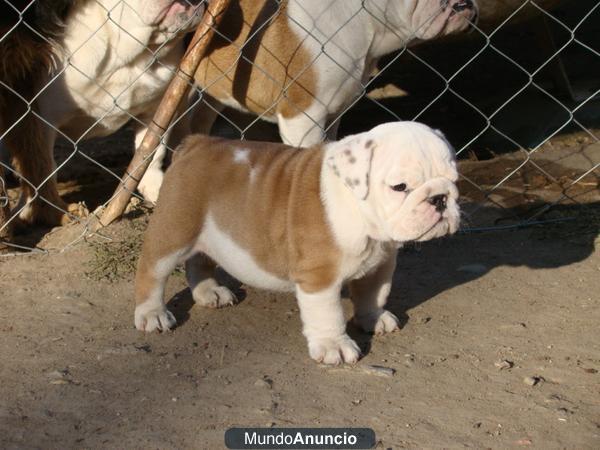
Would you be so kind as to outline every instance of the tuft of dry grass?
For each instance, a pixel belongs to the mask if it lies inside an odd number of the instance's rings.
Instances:
[[[108,242],[88,242],[91,252],[91,260],[88,262],[89,270],[85,272],[87,277],[96,281],[103,281],[114,282],[122,280],[131,280],[136,270],[138,260],[141,250],[143,239],[143,234],[147,225],[147,216],[144,216],[140,219],[128,221],[121,235]]]

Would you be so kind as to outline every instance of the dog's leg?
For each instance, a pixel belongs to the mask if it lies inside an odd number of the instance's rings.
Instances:
[[[10,211],[8,195],[8,190],[4,176],[4,169],[1,163],[0,166],[0,252],[6,248],[2,241],[8,241],[12,238],[11,227],[9,222],[10,216]]]
[[[167,150],[165,145],[162,141],[155,150],[152,156],[152,160],[138,185],[138,190],[147,202],[156,203],[162,183],[164,175],[162,167]],[[143,139],[148,128],[142,127],[136,131],[135,140],[135,149],[137,150]],[[171,133],[168,130],[163,138],[164,141],[168,141]]]
[[[296,291],[303,327],[303,333],[308,341],[309,355],[315,360],[326,364],[355,363],[361,354],[358,345],[346,334],[346,324],[341,303],[340,292],[340,285],[335,285],[319,292],[307,292],[303,290],[301,285],[297,285]]]
[[[140,181],[138,188],[139,192],[143,195],[144,199],[152,203],[156,203],[164,177],[164,172],[163,168],[167,151],[173,151],[187,135],[191,133],[192,111],[187,111],[187,113],[178,116],[172,126],[164,135],[161,144],[156,148],[149,166],[146,172]],[[141,143],[147,131],[147,127],[141,127],[137,132],[135,138],[135,148],[137,149]],[[141,121],[146,124],[153,119],[150,117],[144,117]],[[185,112],[182,106],[178,112],[180,114]]]
[[[391,287],[393,274],[395,268],[397,251],[393,250],[383,263],[374,270],[361,278],[350,282],[350,293],[355,311],[353,321],[365,331],[377,334],[381,334],[394,331],[399,329],[399,322],[396,316],[390,312],[384,309]]]
[[[326,136],[328,141],[336,141],[337,139],[339,129],[341,121],[341,117],[338,115],[327,127],[326,132]]]
[[[53,152],[56,132],[48,126],[44,124],[30,112],[23,118],[21,122],[6,135],[5,142],[11,153],[15,169],[21,179],[22,192],[20,201],[16,209],[19,213],[20,220],[27,223],[42,223],[53,226],[70,222],[69,212],[76,215],[85,215],[86,212],[81,210],[81,206],[76,204],[68,205],[61,199],[58,193]]]
[[[213,126],[221,112],[225,109],[225,106],[221,103],[204,92],[200,100],[196,99],[196,103],[191,112],[192,113],[191,126],[192,132],[201,134],[210,135]]]
[[[167,279],[181,260],[183,255],[190,250],[186,248],[164,254],[162,248],[160,252],[156,251],[156,246],[162,245],[155,240],[161,238],[148,233],[145,238],[144,246],[136,274],[135,289],[136,308],[135,313],[135,325],[137,329],[149,332],[157,330],[167,331],[176,324],[176,320],[172,313],[167,310],[164,301],[164,292]],[[162,256],[158,256],[159,252]]]
[[[309,147],[317,144],[323,141],[326,136],[325,128],[327,120],[327,112],[322,109],[309,108],[306,111],[300,112],[296,116],[290,117],[285,117],[280,114],[277,115],[280,135],[282,140],[285,144],[297,147]]]
[[[226,287],[218,284],[214,277],[216,265],[209,257],[202,253],[197,253],[188,259],[185,264],[186,278],[195,302],[205,307],[216,308],[233,305],[237,302],[235,295]]]

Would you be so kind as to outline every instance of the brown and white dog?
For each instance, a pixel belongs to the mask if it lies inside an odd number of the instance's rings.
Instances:
[[[235,304],[234,294],[216,282],[213,274],[216,264],[244,283],[260,288],[296,292],[310,357],[328,364],[357,361],[360,353],[356,344],[347,334],[340,298],[342,286],[349,283],[357,324],[367,331],[378,333],[391,332],[398,328],[398,318],[384,309],[390,289],[398,248],[408,241],[424,241],[456,232],[459,222],[458,192],[455,183],[457,176],[454,152],[441,133],[416,122],[396,122],[378,126],[368,132],[348,137],[338,142],[323,144],[300,150],[283,144],[233,141],[200,135],[189,136],[180,147],[172,165],[167,171],[157,204],[147,230],[136,277],[135,325],[139,330],[169,330],[177,322],[164,303],[164,288],[167,279],[177,264],[185,261],[187,279],[194,301],[209,308]]]
[[[53,151],[56,135],[62,135],[76,144],[83,139],[112,134],[134,117],[136,124],[136,147],[144,135],[148,124],[184,52],[183,36],[197,25],[204,10],[204,2],[200,0],[79,0],[69,2],[59,1],[54,12],[52,2],[42,2],[45,9],[31,10],[37,22],[62,20],[54,27],[40,25],[34,32],[21,24],[22,32],[32,34],[45,45],[47,59],[53,59],[53,65],[25,69],[36,74],[22,74],[24,89],[12,88],[14,92],[6,90],[3,95],[0,136],[12,156],[17,176],[22,179],[22,196],[16,212],[21,220],[27,223],[37,222],[55,225],[68,221],[69,206],[62,201],[57,191]],[[159,163],[142,181],[140,191],[151,200],[156,200],[163,173]],[[32,44],[16,42],[11,48],[12,54],[36,54],[34,46],[37,41],[32,38]],[[53,30],[43,40],[42,35],[47,27]],[[49,57],[49,44],[53,47]]]
[[[323,141],[326,129],[329,139],[336,139],[338,117],[362,94],[379,58],[418,41],[429,40],[465,29],[475,19],[477,8],[475,0],[287,0],[240,0],[232,3],[219,28],[220,35],[213,39],[208,55],[202,62],[195,76],[196,82],[208,95],[205,103],[199,110],[194,124],[199,132],[209,134],[217,113],[225,106],[254,113],[266,120],[277,123],[282,140],[289,145],[307,147]]]

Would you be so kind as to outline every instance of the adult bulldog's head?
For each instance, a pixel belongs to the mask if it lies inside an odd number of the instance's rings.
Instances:
[[[412,39],[426,40],[466,29],[470,23],[476,19],[477,13],[477,5],[476,0],[388,0],[388,9],[386,15],[396,16],[392,19],[402,31]]]
[[[378,126],[368,132],[348,137],[339,142],[330,145],[327,152],[327,165],[351,193],[357,203],[370,237],[378,240],[399,242],[424,241],[456,232],[460,219],[459,207],[457,203],[458,193],[455,183],[458,177],[454,151],[441,132],[415,122],[395,122]]]
[[[114,24],[138,39],[144,44],[162,44],[176,35],[181,35],[193,30],[200,21],[208,0],[99,0],[100,4],[107,12],[108,17]]]

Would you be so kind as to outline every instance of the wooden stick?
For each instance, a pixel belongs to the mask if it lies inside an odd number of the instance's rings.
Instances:
[[[91,226],[93,232],[108,225],[121,216],[132,195],[146,171],[151,161],[151,155],[160,142],[161,137],[171,122],[181,102],[194,80],[194,75],[205,53],[217,27],[229,6],[230,0],[211,0],[208,7],[180,64],[177,72],[166,91],[142,142],[134,155],[111,200],[102,212],[99,220]]]

